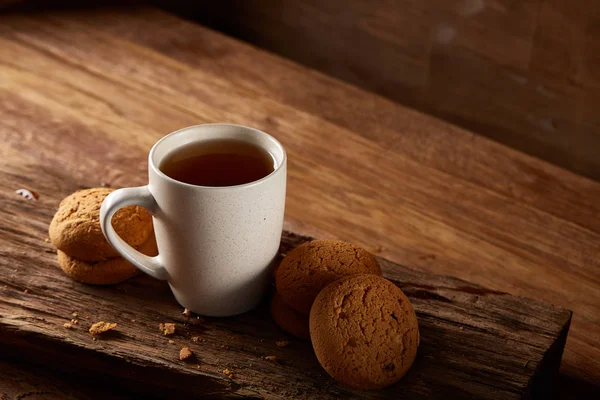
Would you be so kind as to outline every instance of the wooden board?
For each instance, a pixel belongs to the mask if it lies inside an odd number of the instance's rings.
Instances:
[[[149,389],[157,384],[162,389],[219,397],[240,396],[258,398],[334,399],[340,396],[379,398],[425,398],[472,397],[494,399],[521,398],[550,392],[552,381],[557,374],[572,312],[558,307],[485,289],[454,278],[432,275],[379,259],[387,277],[394,279],[410,298],[417,312],[421,336],[419,355],[411,371],[400,383],[386,389],[361,393],[339,385],[322,370],[312,352],[310,344],[287,337],[273,323],[265,303],[256,310],[237,317],[196,319],[183,316],[166,283],[143,276],[113,287],[94,287],[77,283],[65,276],[56,264],[54,250],[43,241],[44,232],[24,230],[17,221],[0,214],[4,224],[1,245],[6,250],[0,262],[0,344],[11,351],[17,350],[21,357],[34,358],[39,356],[93,373],[115,374],[120,377],[131,374]],[[1,198],[8,210],[30,220],[47,220],[53,209],[22,209],[22,201],[14,198]],[[118,331],[94,341],[87,331],[91,324],[99,320],[118,322]],[[281,255],[308,238],[284,232]],[[166,338],[158,329],[159,322],[177,322],[176,335]],[[184,346],[189,346],[196,355],[191,362],[178,361],[178,352]],[[71,319],[73,311],[79,313],[79,324],[68,330],[62,325]],[[289,347],[280,348],[274,342],[285,339],[290,340]],[[224,368],[233,371],[233,379],[223,375]],[[263,357],[275,355],[278,362],[268,361]],[[152,371],[142,372],[140,366],[148,367]]]
[[[288,150],[289,170],[286,223],[288,229],[316,236],[351,240],[395,262],[436,274],[453,275],[495,290],[532,298],[574,310],[573,319],[560,374],[573,390],[600,382],[600,278],[600,202],[600,184],[568,172],[465,131],[168,14],[144,7],[131,10],[102,9],[36,14],[7,14],[0,16],[0,189],[4,199],[15,197],[14,190],[24,187],[40,192],[38,203],[0,203],[2,218],[18,231],[33,232],[31,238],[13,244],[11,252],[29,252],[29,245],[42,240],[57,201],[78,188],[108,183],[116,187],[146,183],[146,156],[152,144],[164,134],[187,125],[219,121],[251,125],[275,135]]]

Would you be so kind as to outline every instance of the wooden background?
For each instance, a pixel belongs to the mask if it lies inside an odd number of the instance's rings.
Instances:
[[[600,3],[596,0],[391,0],[364,1],[328,0],[236,0],[192,2],[184,0],[158,1],[169,9],[321,71],[404,104],[432,114],[559,165],[600,180]]]

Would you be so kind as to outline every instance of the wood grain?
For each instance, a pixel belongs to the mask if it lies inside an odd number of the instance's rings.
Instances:
[[[571,379],[599,384],[600,286],[598,255],[600,251],[600,185],[450,125],[180,19],[152,9],[139,9],[3,15],[0,20],[0,170],[5,198],[11,198],[19,187],[28,187],[41,193],[38,203],[2,203],[3,215],[22,229],[36,229],[37,235],[14,243],[25,254],[45,230],[51,214],[38,207],[54,208],[57,201],[79,187],[98,186],[102,181],[120,187],[146,183],[146,155],[152,144],[165,133],[196,123],[221,121],[252,125],[275,135],[289,151],[289,172],[286,227],[316,236],[351,240],[395,262],[433,273],[453,275],[493,289],[552,303],[574,310],[572,326],[564,356],[562,373]],[[23,207],[37,219],[22,220]]]
[[[546,396],[553,390],[551,384],[558,371],[572,313],[564,309],[482,288],[454,278],[434,275],[411,269],[380,259],[384,274],[397,282],[411,300],[417,313],[421,342],[418,358],[407,376],[399,383],[383,390],[365,392],[353,391],[335,383],[320,367],[309,343],[289,338],[291,345],[280,349],[275,342],[285,337],[271,319],[267,304],[238,317],[197,319],[183,316],[166,283],[143,277],[112,287],[96,287],[79,284],[64,275],[57,265],[52,247],[44,242],[45,230],[29,229],[0,213],[4,234],[0,242],[5,250],[0,265],[2,300],[0,304],[0,344],[24,356],[47,359],[93,373],[126,376],[149,389],[174,390],[211,398],[231,397],[319,399],[352,398],[464,398],[499,399]],[[117,330],[95,340],[88,333],[89,326],[99,320],[117,322]],[[37,214],[21,208],[17,218],[42,221],[51,218],[53,208],[38,206]],[[284,232],[280,254],[284,254],[308,238]],[[166,338],[158,328],[159,322],[177,322],[176,335]],[[189,346],[195,355],[191,361],[179,361],[178,353],[183,346]],[[12,197],[1,199],[15,211],[23,201]],[[77,312],[79,322],[69,330],[62,325],[72,318],[72,312]],[[42,190],[57,177],[40,173]],[[224,368],[233,371],[233,378],[223,375]],[[277,363],[264,358],[273,355],[278,358]],[[27,243],[27,251],[22,253],[22,243]]]
[[[159,2],[163,7],[306,65],[404,104],[435,115],[516,148],[595,179],[600,180],[600,140],[597,133],[600,123],[592,110],[598,109],[600,92],[598,66],[600,8],[596,0],[579,1],[576,6],[568,0],[424,0],[389,0],[373,2],[351,1],[288,0],[250,1],[229,0],[213,4],[177,0]]]
[[[9,350],[3,352],[0,362],[0,400],[75,400],[110,399],[130,399],[139,392],[133,392],[112,376],[109,383],[101,377],[90,375],[86,376],[71,369],[66,373],[61,373],[61,368],[53,363],[52,368],[48,368],[48,361],[35,358],[28,360],[25,354]],[[7,353],[13,353],[14,357],[7,358]],[[30,361],[37,362],[37,365],[32,365]]]

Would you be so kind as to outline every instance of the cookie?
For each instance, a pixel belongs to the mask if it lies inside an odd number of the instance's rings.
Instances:
[[[281,298],[291,307],[303,314],[308,315],[314,300],[321,290],[330,283],[342,277],[357,274],[370,274],[381,275],[381,269],[375,258],[366,250],[347,242],[335,240],[316,240],[302,244],[289,252],[275,272],[276,286]]]
[[[58,261],[63,271],[72,278],[77,281],[84,283],[98,285],[117,284],[142,273],[137,268],[122,257],[118,257],[96,262],[88,262],[76,259],[59,250],[57,251]],[[156,242],[153,235],[147,242],[139,246],[139,251],[149,256],[154,256],[158,254]]]
[[[49,237],[55,247],[69,256],[85,261],[99,261],[118,256],[118,252],[107,242],[101,230],[99,219],[100,207],[106,196],[114,190],[109,188],[92,188],[78,191],[63,199],[49,226]],[[118,235],[129,244],[134,247],[145,243],[153,232],[152,215],[145,209],[138,206],[128,206],[119,210],[112,219],[113,226]]]
[[[417,319],[411,303],[405,295],[396,285],[382,277],[371,275],[356,275],[343,278],[327,286],[317,297],[312,307],[309,320],[311,340],[317,358],[325,370],[336,380],[351,387],[359,389],[373,389],[385,387],[399,380],[409,369],[415,359],[419,342],[419,335]]]
[[[310,339],[309,328],[309,321],[308,316],[299,313],[287,305],[281,298],[279,294],[276,291],[272,298],[271,307],[271,313],[273,318],[279,327],[286,332],[301,339]]]

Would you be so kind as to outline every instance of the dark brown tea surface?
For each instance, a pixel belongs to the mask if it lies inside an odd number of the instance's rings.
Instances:
[[[216,139],[185,146],[170,153],[163,159],[159,167],[162,172],[175,180],[194,185],[218,187],[241,185],[261,179],[274,171],[274,160],[270,153],[257,146],[244,141],[232,139]]]

